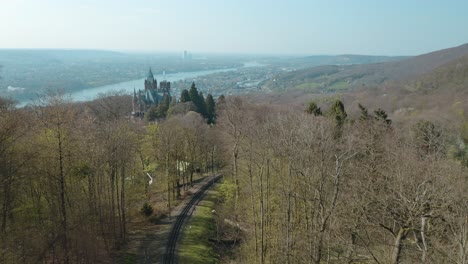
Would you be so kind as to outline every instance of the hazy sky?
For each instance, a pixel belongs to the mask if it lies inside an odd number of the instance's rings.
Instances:
[[[245,53],[322,54],[348,54],[412,55],[468,43],[468,0],[192,0],[12,0],[0,0],[0,48],[71,48],[154,51],[226,52]]]

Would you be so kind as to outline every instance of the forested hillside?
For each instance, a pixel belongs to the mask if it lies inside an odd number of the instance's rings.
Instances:
[[[443,65],[467,55],[468,55],[468,43],[460,46],[433,52],[413,57],[395,61],[371,64],[340,66],[336,65],[332,66],[321,66],[294,71],[277,75],[264,83],[265,87],[275,90],[302,90],[308,92],[338,92],[365,87],[376,87],[380,85],[406,80],[426,74]]]
[[[186,192],[195,178],[221,164],[215,145],[213,131],[199,114],[194,112],[185,112],[167,117],[167,121],[159,124],[146,124],[141,120],[128,118],[131,109],[130,98],[126,96],[108,96],[92,102],[77,104],[69,102],[63,95],[53,93],[43,98],[27,108],[17,109],[13,103],[3,98],[0,103],[0,263],[127,263],[125,247],[130,240],[129,236],[147,225],[154,225],[162,216],[170,214],[171,209]],[[154,183],[150,184],[147,175],[152,175]]]
[[[132,240],[130,235],[157,222],[177,204],[200,173],[223,169],[226,179],[220,188],[222,198],[214,212],[216,236],[206,238],[218,252],[221,262],[254,263],[466,263],[468,255],[468,198],[468,130],[464,103],[452,105],[452,111],[441,110],[453,123],[442,122],[427,108],[418,108],[421,114],[412,114],[409,110],[401,116],[395,109],[378,102],[393,102],[381,93],[388,87],[343,95],[344,103],[337,97],[288,105],[238,97],[205,98],[192,83],[191,89],[182,91],[182,102],[154,109],[156,114],[145,119],[130,118],[130,97],[109,95],[88,103],[71,103],[61,94],[50,94],[25,108],[15,108],[13,102],[2,99],[0,110],[0,181],[1,221],[0,260],[7,263],[55,262],[62,263],[116,263],[130,259],[126,247]],[[435,70],[436,77],[424,76],[420,78],[445,86],[464,76],[463,58]],[[405,90],[409,98],[424,98],[444,90],[435,85],[429,89]],[[381,99],[367,105],[372,95]],[[463,91],[463,81],[453,91]],[[154,184],[149,184],[148,175],[154,179]]]
[[[225,184],[225,201],[219,214],[223,240],[240,242],[233,261],[225,258],[226,263],[437,263],[466,263],[468,255],[468,223],[467,219],[468,207],[466,191],[468,187],[467,148],[463,148],[454,153],[448,150],[468,145],[468,135],[466,129],[450,134],[430,121],[422,119],[412,126],[394,125],[384,110],[367,108],[359,104],[359,114],[347,115],[345,105],[339,101],[332,102],[325,113],[312,102],[306,113],[297,110],[286,110],[270,105],[251,104],[239,98],[228,98],[219,117],[218,127],[223,138],[226,158],[230,160],[229,177]],[[238,223],[239,230],[228,224],[232,222]]]
[[[51,93],[25,108],[15,108],[14,102],[2,98],[0,107],[0,262],[13,263],[116,263],[128,261],[136,254],[127,247],[135,242],[132,235],[160,221],[184,197],[195,178],[220,168],[225,174],[212,228],[217,236],[206,238],[219,255],[221,263],[460,263],[468,262],[468,178],[467,59],[464,46],[399,61],[381,64],[349,66],[368,69],[362,77],[367,84],[368,76],[385,76],[394,81],[333,95],[311,93],[294,85],[310,78],[333,78],[348,71],[348,66],[324,66],[284,75],[282,80],[289,85],[288,92],[248,97],[221,97],[216,100],[209,94],[205,97],[194,83],[179,96],[180,100],[166,96],[160,105],[151,107],[143,118],[130,117],[131,97],[108,94],[92,102],[73,103],[60,93]]]

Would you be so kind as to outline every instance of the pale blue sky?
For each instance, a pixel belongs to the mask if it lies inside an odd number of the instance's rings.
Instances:
[[[350,54],[413,55],[468,43],[468,0],[288,0],[103,0],[0,0],[0,48],[66,48],[159,51],[172,51],[250,53],[309,54]]]

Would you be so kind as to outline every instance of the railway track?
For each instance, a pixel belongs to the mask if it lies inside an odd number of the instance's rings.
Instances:
[[[207,183],[198,190],[192,197],[177,217],[171,230],[169,236],[162,262],[164,264],[172,264],[176,263],[176,251],[177,243],[179,236],[181,230],[188,214],[194,205],[195,205],[202,199],[204,192],[212,186],[216,182],[223,176],[219,175],[214,177]]]

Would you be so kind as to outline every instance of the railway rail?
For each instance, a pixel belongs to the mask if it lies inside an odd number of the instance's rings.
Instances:
[[[222,175],[217,175],[211,179],[195,193],[177,217],[171,230],[170,231],[165,253],[164,252],[162,263],[167,264],[172,264],[177,263],[176,254],[177,243],[181,230],[188,215],[190,211],[193,207],[195,205],[202,199],[204,194],[206,190],[210,188],[213,184],[221,179]]]

